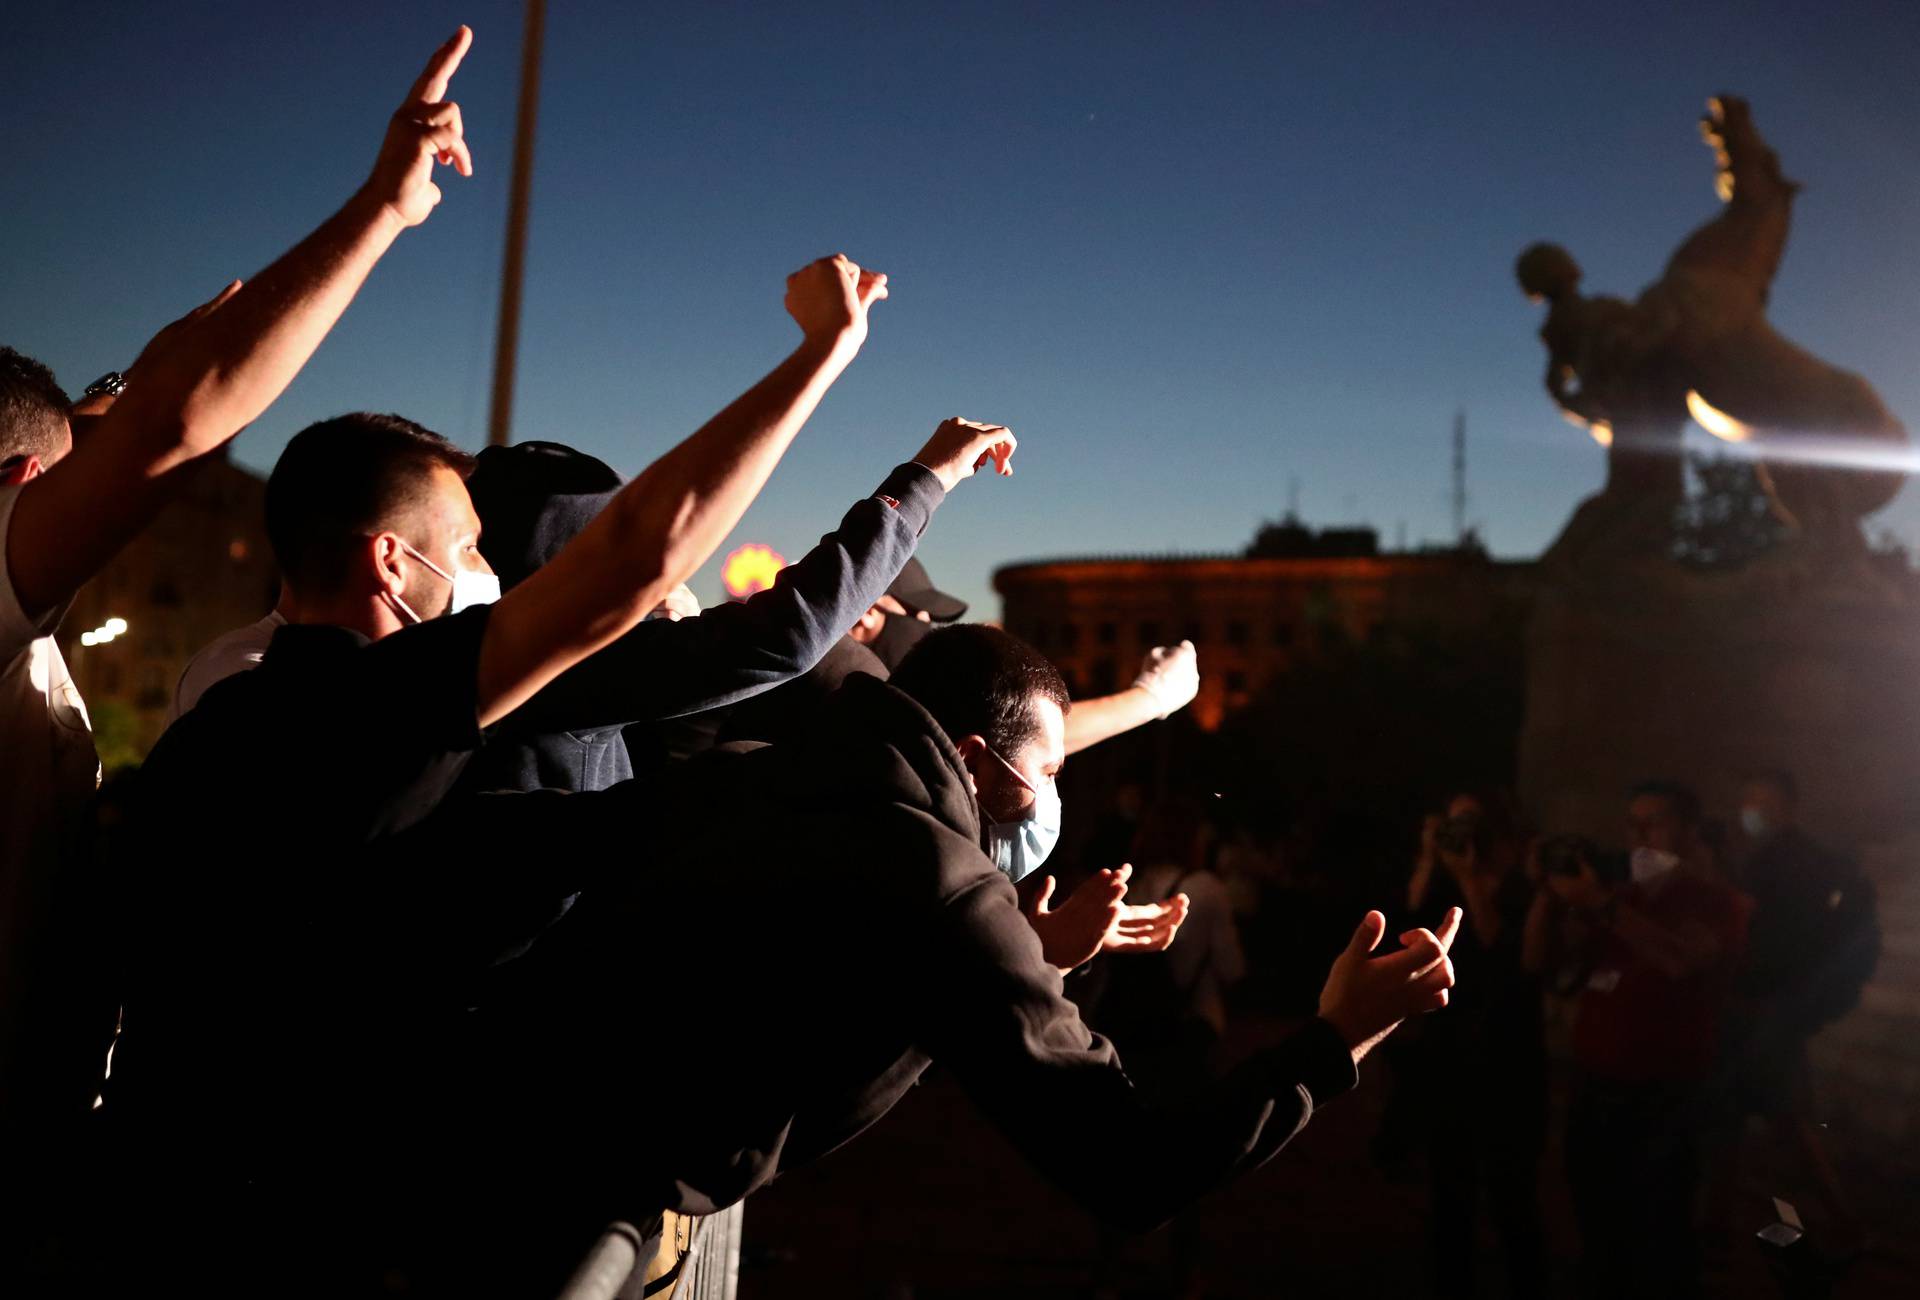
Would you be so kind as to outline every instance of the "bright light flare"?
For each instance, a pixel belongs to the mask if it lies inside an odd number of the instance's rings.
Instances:
[[[785,558],[765,544],[751,543],[742,546],[729,554],[724,563],[722,575],[724,586],[730,596],[736,599],[744,599],[758,592],[772,588],[778,574],[787,564]]]
[[[1740,449],[1740,455],[1778,465],[1799,465],[1869,472],[1920,473],[1920,452],[1908,444],[1905,433],[1896,426],[1883,437],[1869,437],[1801,431],[1763,436],[1764,431],[1718,409],[1691,389],[1686,397],[1692,419],[1716,438]]]
[[[1751,426],[1714,407],[1695,390],[1688,390],[1686,401],[1691,417],[1709,433],[1725,442],[1734,443],[1745,443],[1754,440],[1756,430]]]
[[[129,624],[124,618],[114,617],[105,621],[101,626],[81,634],[79,644],[84,647],[93,647],[107,644],[129,631]]]
[[[1603,448],[1610,448],[1613,442],[1613,432],[1610,422],[1603,420],[1590,421],[1572,411],[1562,408],[1561,413],[1568,422],[1588,432],[1597,444]]]

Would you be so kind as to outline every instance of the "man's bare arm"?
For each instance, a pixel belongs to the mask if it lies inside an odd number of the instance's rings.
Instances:
[[[887,295],[886,278],[836,256],[815,262],[788,279],[787,306],[805,336],[799,348],[769,375],[627,485],[556,558],[501,599],[490,615],[479,661],[478,714],[486,726],[518,707],[559,674],[624,634],[701,565],[732,530],[806,420],[862,346],[870,304]]]
[[[472,174],[457,104],[443,102],[447,86],[472,40],[464,26],[435,53],[390,124],[370,179],[340,210],[276,263],[155,337],[129,372],[128,391],[90,424],[69,455],[26,485],[16,503],[4,558],[23,607],[31,618],[63,603],[153,519],[195,461],[225,444],[278,397],[330,331],[371,270],[402,230],[423,221],[441,196],[431,177],[436,159]]]
[[[1198,690],[1197,656],[1191,642],[1184,641],[1175,646],[1159,647],[1149,653],[1134,685],[1122,692],[1075,702],[1066,719],[1065,752],[1071,755],[1151,721],[1164,718],[1191,702]]]

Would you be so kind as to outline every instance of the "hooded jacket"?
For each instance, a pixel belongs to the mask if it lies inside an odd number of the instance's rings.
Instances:
[[[610,867],[522,967],[518,1002],[496,1022],[499,1054],[519,1067],[484,1072],[576,1119],[597,1155],[592,1168],[546,1169],[528,1185],[573,1188],[591,1203],[588,1218],[669,1208],[707,1214],[840,1145],[880,1118],[932,1062],[942,1063],[1033,1164],[1102,1219],[1143,1230],[1275,1154],[1321,1105],[1356,1082],[1349,1050],[1331,1026],[1316,1019],[1198,1092],[1152,1109],[1132,1087],[1112,1046],[1085,1027],[1006,881],[983,852],[980,818],[967,770],[932,716],[896,687],[855,674],[828,703],[819,727],[799,744],[706,754],[676,768],[670,790],[648,791],[673,816],[632,836],[643,857]],[[610,828],[618,826],[624,788],[557,802]],[[676,1015],[672,1008],[694,999],[728,1013]],[[1164,1136],[1144,1149],[1117,1137],[1142,1131]],[[671,1116],[671,1122],[642,1127],[635,1116]]]
[[[773,586],[742,601],[712,606],[694,618],[647,620],[552,683],[493,731],[464,774],[463,790],[601,790],[636,774],[621,729],[628,724],[676,718],[753,697],[810,670],[899,574],[945,494],[934,473],[910,462],[895,468],[874,494],[852,505],[836,531],[779,574]],[[508,591],[546,564],[592,520],[621,487],[621,478],[601,461],[558,443],[531,442],[484,450],[467,484],[483,524],[480,548]]]

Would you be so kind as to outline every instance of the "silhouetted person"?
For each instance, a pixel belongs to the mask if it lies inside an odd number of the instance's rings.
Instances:
[[[1755,902],[1746,955],[1738,974],[1720,1075],[1727,1130],[1721,1175],[1725,1189],[1737,1189],[1741,1132],[1749,1115],[1764,1118],[1774,1141],[1795,1158],[1800,1184],[1789,1199],[1809,1196],[1827,1217],[1827,1244],[1844,1252],[1861,1242],[1862,1230],[1819,1136],[1806,1046],[1813,1034],[1853,1009],[1878,960],[1880,939],[1873,889],[1852,859],[1814,840],[1799,824],[1797,783],[1789,771],[1757,771],[1743,782],[1739,826],[1749,849],[1739,868],[1738,883]],[[1737,1218],[1714,1225],[1740,1233],[1746,1225]],[[1739,1213],[1723,1194],[1720,1214]]]
[[[1699,1147],[1703,1096],[1717,1057],[1717,1041],[1731,979],[1744,939],[1749,902],[1717,876],[1700,835],[1700,804],[1690,789],[1652,781],[1633,790],[1627,812],[1631,853],[1628,881],[1611,883],[1584,856],[1545,873],[1545,884],[1528,918],[1528,956],[1539,970],[1555,959],[1583,973],[1573,1037],[1574,1085],[1566,1133],[1567,1172],[1585,1250],[1583,1279],[1594,1296],[1688,1296],[1699,1287],[1694,1201],[1700,1185]]]
[[[1523,935],[1534,895],[1517,830],[1500,806],[1470,794],[1451,799],[1445,817],[1430,817],[1423,826],[1421,856],[1409,888],[1409,921],[1418,926],[1459,906],[1467,918],[1454,949],[1457,970],[1471,972],[1452,1008],[1458,1019],[1423,1021],[1405,1051],[1407,1073],[1395,1085],[1413,1092],[1410,1105],[1428,1139],[1436,1293],[1443,1297],[1467,1297],[1486,1292],[1476,1281],[1481,1197],[1486,1193],[1505,1264],[1508,1295],[1539,1296],[1546,1287],[1544,1232],[1539,1209],[1539,1167],[1546,1137],[1547,1079],[1540,982],[1523,964]]]

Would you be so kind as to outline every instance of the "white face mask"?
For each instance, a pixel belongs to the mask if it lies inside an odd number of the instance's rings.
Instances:
[[[1060,836],[1062,807],[1056,784],[1051,778],[1037,786],[1028,780],[1003,756],[989,747],[989,752],[1004,765],[1020,784],[1036,794],[1033,809],[1022,820],[1002,823],[991,821],[987,828],[989,852],[996,866],[1016,884],[1039,868],[1055,846]]]
[[[406,551],[422,564],[449,582],[453,588],[448,614],[456,614],[474,606],[495,603],[502,596],[499,575],[461,568],[450,573],[429,559],[402,538],[401,543]],[[415,624],[425,621],[398,596],[389,593],[389,599]]]
[[[1680,865],[1680,857],[1667,851],[1648,847],[1640,847],[1632,851],[1629,865],[1631,878],[1635,884],[1644,884],[1665,876]]]

